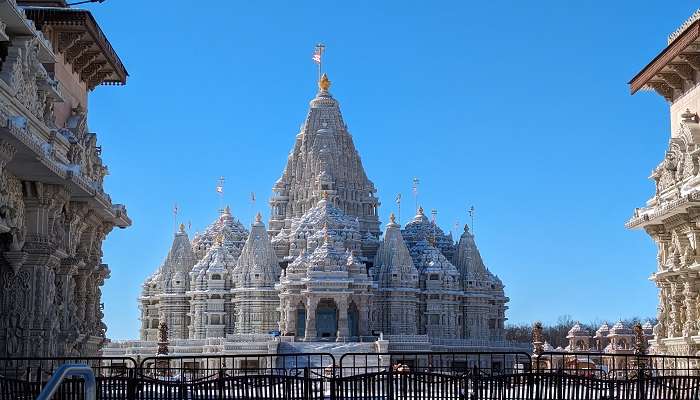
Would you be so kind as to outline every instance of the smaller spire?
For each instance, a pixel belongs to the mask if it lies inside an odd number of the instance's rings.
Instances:
[[[328,91],[329,87],[331,86],[331,82],[328,78],[327,74],[323,73],[318,83],[318,86],[321,91]]]
[[[262,216],[260,212],[258,212],[256,216],[255,222],[258,224],[262,222]]]
[[[392,211],[389,218],[390,218],[390,223],[392,224],[396,224],[395,217],[394,213]]]
[[[184,233],[185,231],[185,227],[184,223],[181,223],[179,226],[179,231],[180,233]]]
[[[226,215],[230,215],[231,213],[230,207],[231,206],[227,205],[224,210],[224,214]]]
[[[424,211],[422,206],[419,206],[418,211],[418,215],[424,215]]]

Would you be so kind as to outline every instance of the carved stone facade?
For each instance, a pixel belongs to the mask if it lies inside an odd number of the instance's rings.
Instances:
[[[102,242],[114,227],[124,228],[131,225],[124,206],[113,203],[102,187],[107,168],[102,162],[96,134],[88,131],[86,102],[77,102],[62,91],[66,88],[82,88],[79,97],[87,100],[88,90],[81,79],[57,76],[56,69],[72,68],[55,44],[47,40],[48,32],[35,24],[31,17],[33,7],[19,8],[10,0],[0,11],[0,40],[6,49],[0,61],[0,289],[0,357],[95,356],[105,340],[106,327],[102,321],[101,287],[111,271],[102,261]],[[53,111],[57,104],[69,111],[65,117],[57,118]]]
[[[271,351],[315,351],[319,342],[343,342],[336,349],[350,349],[348,343],[370,344],[378,350],[477,350],[510,348],[503,338],[507,298],[501,281],[485,267],[468,226],[457,242],[420,210],[402,231],[392,216],[382,239],[377,214],[379,203],[342,118],[338,103],[329,93],[329,80],[324,74],[301,131],[298,135],[281,178],[273,187],[269,228],[266,232],[259,214],[248,235],[227,209],[203,234],[188,243],[185,231],[178,233],[169,256],[156,274],[147,280],[141,300],[142,314],[141,340],[109,344],[104,355],[150,355],[156,351],[157,329],[160,320],[166,320],[171,332],[170,354],[225,353]],[[183,285],[189,289],[172,294],[167,292],[164,273],[182,265]],[[165,298],[176,303],[184,310],[189,306],[189,314],[183,319],[169,316],[175,311],[163,311]]]
[[[700,22],[695,14],[681,29],[673,34],[669,46],[651,63],[630,82],[633,92],[642,87],[655,89],[670,102],[671,127],[669,144],[660,162],[652,171],[650,177],[655,185],[655,193],[647,202],[645,207],[635,209],[633,217],[625,224],[629,228],[643,228],[657,244],[657,268],[650,278],[659,289],[658,323],[653,327],[654,338],[651,350],[658,353],[694,355],[700,354],[700,258],[700,160],[700,126],[697,112],[700,108],[700,90],[696,83],[700,74],[700,64],[693,62],[700,58]]]

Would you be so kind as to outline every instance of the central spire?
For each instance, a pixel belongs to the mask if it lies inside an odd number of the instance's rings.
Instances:
[[[349,217],[357,220],[361,236],[367,244],[359,255],[373,259],[378,244],[379,230],[378,210],[379,204],[374,185],[367,177],[359,154],[353,143],[353,139],[343,119],[338,101],[328,91],[332,83],[326,73],[319,75],[317,95],[310,101],[308,113],[287,160],[287,164],[281,176],[273,187],[273,196],[270,201],[271,211],[269,230],[271,236],[287,233],[294,218],[300,218],[323,199],[332,204]],[[289,249],[280,245],[278,257],[283,258],[289,256]]]

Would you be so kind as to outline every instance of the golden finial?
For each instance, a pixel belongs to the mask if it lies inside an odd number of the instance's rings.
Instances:
[[[179,232],[184,233],[185,231],[185,227],[184,223],[181,223],[179,226]]]
[[[390,217],[390,222],[391,224],[395,224],[396,223],[395,218],[395,216],[393,212],[392,211],[390,215],[389,219]]]
[[[260,212],[258,212],[256,216],[256,223],[261,223],[262,221],[262,216]]]
[[[321,194],[323,200],[328,200],[328,192],[324,190],[323,190]]]
[[[323,73],[318,83],[319,88],[323,91],[327,91],[329,88],[331,84],[331,82],[328,78],[326,73]]]
[[[423,215],[424,214],[424,210],[423,210],[422,206],[419,206],[418,213],[419,215]]]

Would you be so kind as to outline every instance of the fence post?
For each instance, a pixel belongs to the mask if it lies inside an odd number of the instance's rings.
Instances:
[[[387,376],[388,385],[387,394],[387,400],[393,400],[393,366],[391,363],[391,359],[390,359]]]
[[[312,399],[311,398],[310,372],[309,367],[304,367],[304,381],[303,379],[304,385],[304,398],[308,400]]]
[[[133,369],[129,369],[127,372],[127,398],[131,399],[135,399],[136,397],[136,373],[135,368]]]
[[[637,373],[637,395],[638,399],[642,400],[646,399],[646,395],[644,385],[644,376],[645,374],[644,367],[643,363],[640,364],[639,360],[639,356],[637,362],[638,360],[637,366],[638,364]]]
[[[224,373],[223,369],[219,368],[218,375],[216,383],[217,385],[218,398],[223,400],[224,396]]]

